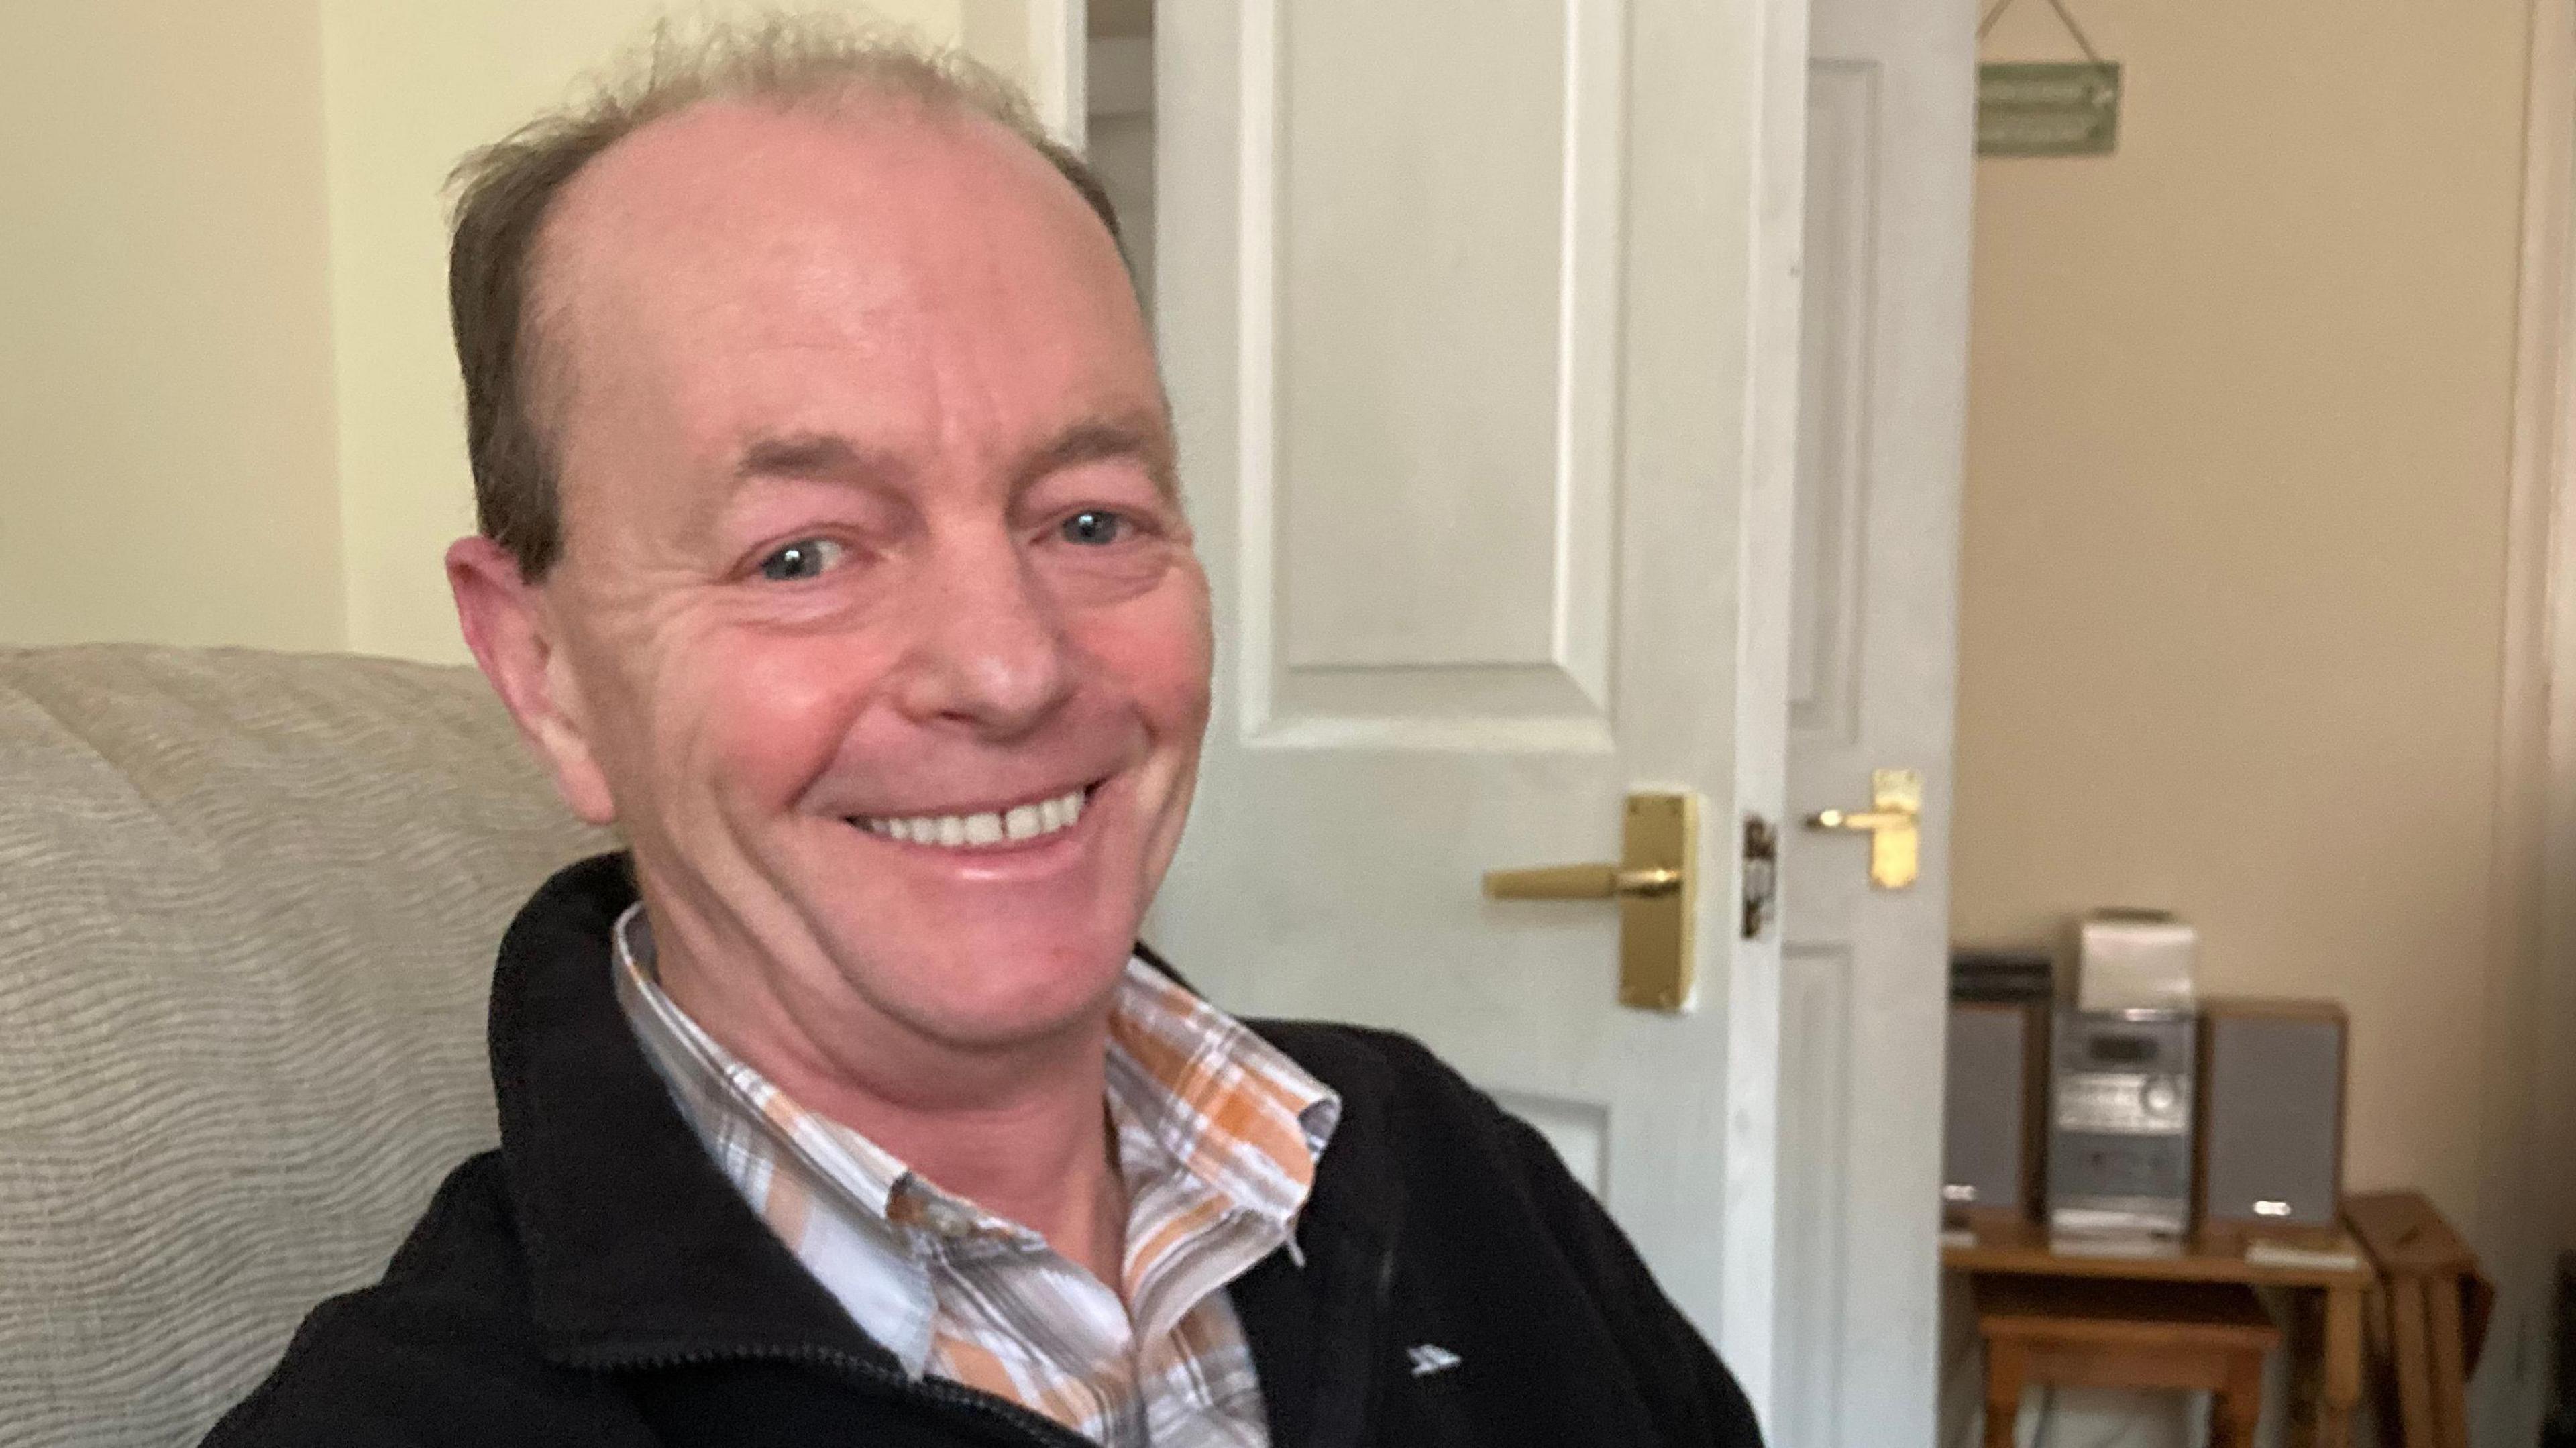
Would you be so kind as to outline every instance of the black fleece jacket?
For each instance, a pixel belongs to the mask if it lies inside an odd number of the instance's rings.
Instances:
[[[631,1036],[612,993],[610,925],[635,894],[621,856],[571,866],[541,888],[506,935],[493,988],[490,1035],[502,1144],[454,1171],[376,1286],[324,1303],[309,1316],[269,1380],[215,1427],[207,1445],[460,1445],[972,1445],[1075,1448],[1090,1441],[998,1398],[935,1379],[909,1380],[763,1224],[713,1164]],[[1305,1265],[1274,1252],[1230,1288],[1254,1355],[1276,1448],[1567,1448],[1571,1445],[1759,1445],[1758,1432],[1738,1385],[1658,1289],[1618,1231],[1540,1139],[1408,1039],[1311,1023],[1254,1025],[1345,1100],[1300,1228]],[[1410,1349],[1427,1343],[1458,1360],[1418,1376]]]

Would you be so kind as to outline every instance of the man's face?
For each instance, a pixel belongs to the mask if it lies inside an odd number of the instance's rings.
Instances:
[[[1112,242],[1082,201],[1042,158],[986,120],[883,105],[840,114],[706,104],[648,127],[604,155],[566,191],[539,253],[542,399],[563,463],[566,553],[535,596],[553,650],[545,669],[570,742],[548,750],[576,807],[613,814],[633,846],[659,939],[696,1000],[757,988],[785,1015],[823,1010],[951,1045],[997,1047],[1091,1019],[1104,1004],[1183,828],[1209,703],[1208,592],[1170,486],[1170,442],[1149,341]]]

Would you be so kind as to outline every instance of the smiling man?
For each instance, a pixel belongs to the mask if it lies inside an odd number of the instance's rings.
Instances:
[[[482,529],[447,556],[466,639],[570,806],[628,846],[549,881],[508,932],[493,990],[493,1051],[503,1145],[457,1170],[378,1286],[317,1309],[269,1382],[216,1430],[213,1443],[1413,1445],[1754,1444],[1741,1393],[1541,1140],[1405,1040],[1338,1027],[1240,1024],[1196,997],[1134,937],[1181,836],[1210,698],[1210,625],[1152,350],[1099,187],[999,82],[966,64],[808,24],[778,23],[659,46],[630,81],[468,160],[450,274]]]

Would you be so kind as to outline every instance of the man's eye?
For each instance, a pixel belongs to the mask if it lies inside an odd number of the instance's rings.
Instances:
[[[840,543],[827,539],[800,539],[774,551],[761,561],[758,571],[764,579],[781,582],[802,580],[818,576],[838,562],[846,550]]]
[[[1065,541],[1078,544],[1098,546],[1116,542],[1130,527],[1128,520],[1115,512],[1094,509],[1081,511],[1070,516],[1060,525],[1059,534]]]

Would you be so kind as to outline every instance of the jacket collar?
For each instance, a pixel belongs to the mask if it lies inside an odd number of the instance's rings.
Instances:
[[[516,917],[502,943],[490,1004],[490,1048],[500,1119],[502,1162],[529,1276],[532,1317],[547,1355],[568,1365],[617,1369],[725,1357],[842,1355],[894,1376],[897,1359],[862,1332],[723,1177],[636,1043],[613,994],[612,924],[637,895],[627,857],[612,853],[573,864],[547,882]],[[1248,1022],[1344,1098],[1344,1107],[1298,1231],[1310,1264],[1300,1271],[1273,1253],[1234,1292],[1268,1391],[1303,1401],[1308,1384],[1337,1396],[1366,1335],[1359,1331],[1385,1291],[1385,1267],[1403,1202],[1386,1146],[1384,1064],[1346,1033]],[[1304,1403],[1281,1403],[1273,1410],[1294,1423]],[[1139,946],[1148,963],[1179,980],[1169,964]]]
[[[894,1367],[893,1357],[864,1335],[734,1190],[688,1127],[632,1036],[614,999],[610,948],[612,922],[637,893],[624,855],[606,855],[574,864],[547,882],[518,916],[503,940],[490,1006],[490,1048],[500,1116],[501,1156],[529,1272],[531,1312],[546,1353],[566,1363],[598,1367],[634,1366],[724,1354],[835,1351]]]

